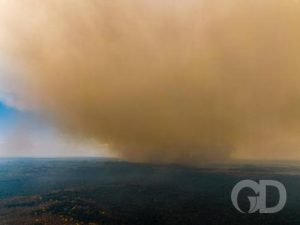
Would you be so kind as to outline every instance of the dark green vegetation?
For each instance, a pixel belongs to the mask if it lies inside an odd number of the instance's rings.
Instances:
[[[15,225],[68,224],[147,225],[186,225],[209,224],[222,225],[279,224],[300,224],[300,168],[295,164],[274,164],[262,165],[256,164],[232,165],[204,168],[193,168],[171,165],[166,166],[131,163],[100,159],[0,159],[0,225]],[[232,206],[230,196],[233,186],[242,179],[274,179],[283,183],[287,190],[288,198],[286,207],[280,213],[269,215],[262,215],[257,213],[249,215],[237,212]],[[270,191],[269,202],[277,199],[276,192]],[[247,209],[247,203],[243,207]]]

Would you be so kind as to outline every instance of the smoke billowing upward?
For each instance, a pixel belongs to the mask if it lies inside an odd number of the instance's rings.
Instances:
[[[23,1],[2,1],[0,5],[0,49],[7,59],[22,68],[22,73],[15,75],[16,82],[21,83],[23,88],[11,87],[11,91],[22,99],[22,105],[30,104],[30,108],[49,114],[63,130],[77,137],[89,137],[109,145],[111,150],[123,157],[133,160],[144,161],[191,163],[228,159],[235,155],[247,156],[263,151],[270,155],[278,156],[288,148],[298,149],[300,142],[297,138],[300,133],[300,54],[300,6],[297,1],[281,0],[262,1],[258,0],[233,1],[192,0],[182,1],[177,0],[159,1],[155,0],[109,1],[52,0],[42,1],[27,0]]]

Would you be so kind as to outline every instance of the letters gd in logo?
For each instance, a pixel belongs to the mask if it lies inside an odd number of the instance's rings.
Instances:
[[[260,180],[258,184],[257,182],[250,180],[242,180],[234,186],[234,187],[231,194],[231,199],[233,204],[236,209],[242,213],[246,213],[246,212],[242,211],[239,206],[238,203],[238,195],[241,190],[245,188],[250,188],[254,191],[257,196],[252,196],[248,197],[248,199],[250,203],[250,208],[248,212],[247,213],[253,213],[259,210],[259,213],[274,213],[278,212],[284,208],[286,202],[287,196],[286,190],[283,184],[277,181],[273,180]],[[268,186],[272,186],[276,188],[278,190],[279,194],[279,198],[278,203],[276,206],[266,208],[266,187]]]

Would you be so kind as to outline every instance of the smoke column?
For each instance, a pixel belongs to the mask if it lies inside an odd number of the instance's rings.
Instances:
[[[0,1],[0,41],[1,57],[8,61],[12,70],[17,68],[18,72],[9,75],[13,85],[4,87],[19,98],[9,104],[39,112],[48,116],[60,129],[78,139],[87,137],[109,146],[112,152],[126,159],[152,162],[193,164],[227,160],[237,155],[248,157],[264,151],[266,155],[277,157],[284,154],[285,149],[296,149],[300,147],[300,62],[300,6],[296,0],[246,0],[242,1],[228,0],[189,0],[185,1],[175,0],[158,1],[154,0],[107,1],[103,0],[52,0],[38,1],[34,0],[16,1]],[[0,74],[0,81],[8,79],[6,74]]]

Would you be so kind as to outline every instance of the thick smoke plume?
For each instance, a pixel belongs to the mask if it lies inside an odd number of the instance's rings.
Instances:
[[[35,0],[15,1],[0,1],[0,48],[3,55],[18,72],[13,75],[17,85],[12,85],[11,91],[22,100],[22,106],[27,105],[31,109],[46,113],[60,126],[75,137],[89,137],[109,145],[112,150],[122,157],[139,161],[190,163],[225,160],[235,155],[247,157],[262,151],[275,158],[287,149],[296,149],[300,147],[300,50],[300,6],[297,1],[287,0],[225,0],[167,0],[163,1],[153,0],[87,0],[51,0],[39,1]]]

